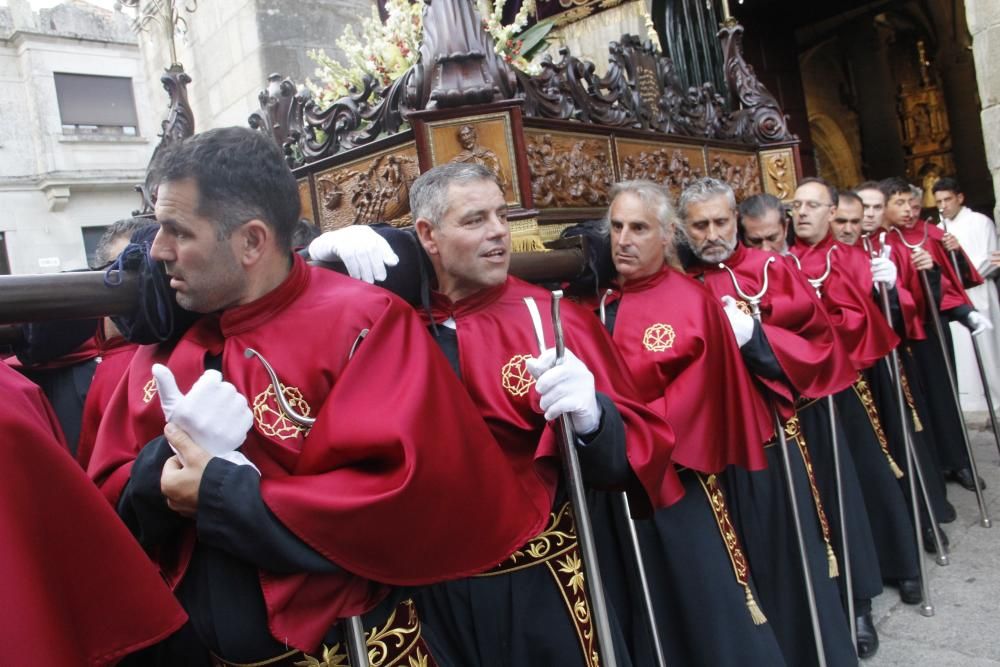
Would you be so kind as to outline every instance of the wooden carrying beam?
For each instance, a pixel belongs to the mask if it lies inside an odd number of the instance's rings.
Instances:
[[[23,276],[0,276],[0,325],[41,321],[83,319],[112,315],[122,315],[133,311],[139,302],[138,279],[134,273],[124,272],[122,283],[114,288],[105,284],[103,271]],[[579,246],[543,252],[513,253],[511,264],[511,274],[532,282],[558,282],[571,279],[579,275],[585,267],[585,254],[583,248]],[[334,268],[346,273],[342,265],[329,265]]]

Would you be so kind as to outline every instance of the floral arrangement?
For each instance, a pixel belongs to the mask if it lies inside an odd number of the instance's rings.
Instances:
[[[306,85],[319,105],[324,108],[348,94],[352,89],[361,90],[364,77],[369,74],[385,87],[402,75],[418,60],[422,29],[423,3],[409,0],[387,0],[385,4],[387,19],[383,24],[376,8],[372,8],[372,16],[363,22],[360,39],[349,24],[336,42],[337,47],[348,58],[345,65],[330,57],[321,49],[308,51],[308,55],[318,66],[314,73],[318,81],[307,80]],[[512,23],[504,26],[501,22],[505,0],[480,0],[483,28],[494,40],[496,53],[514,67],[529,74],[536,74],[541,68],[531,61],[546,49],[546,37],[554,25],[547,20],[524,29],[530,19],[535,13],[535,0],[525,0]]]
[[[383,25],[377,8],[373,7],[371,16],[362,23],[361,40],[356,36],[351,25],[346,26],[343,33],[336,41],[336,45],[349,61],[346,66],[331,58],[322,49],[310,51],[306,54],[318,64],[315,74],[319,82],[307,81],[307,86],[320,106],[325,107],[348,94],[352,88],[360,90],[365,75],[370,75],[385,87],[404,73],[417,61],[422,33],[423,3],[406,0],[387,0],[385,7],[388,17]]]

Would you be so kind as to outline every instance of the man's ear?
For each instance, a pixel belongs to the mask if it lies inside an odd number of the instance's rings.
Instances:
[[[239,236],[238,246],[236,250],[241,261],[245,265],[251,265],[258,262],[268,247],[274,244],[275,238],[273,230],[265,223],[258,219],[253,219],[243,224],[237,232]]]
[[[436,228],[428,219],[420,217],[415,220],[414,226],[418,239],[428,255],[438,255],[438,248],[436,240]]]
[[[960,207],[964,205],[964,194],[962,193],[957,193],[956,195],[956,199]]]

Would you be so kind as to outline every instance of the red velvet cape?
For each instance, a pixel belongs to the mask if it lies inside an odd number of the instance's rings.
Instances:
[[[138,450],[163,431],[164,421],[158,399],[148,399],[153,362],[168,364],[184,392],[203,374],[205,353],[222,354],[222,375],[256,407],[254,425],[241,451],[260,468],[262,500],[296,536],[346,571],[333,574],[277,574],[259,571],[272,636],[294,647],[312,651],[336,620],[368,611],[388,593],[385,585],[419,585],[476,574],[494,566],[543,529],[550,507],[538,505],[513,472],[457,378],[411,308],[386,291],[323,269],[311,269],[295,254],[290,275],[279,287],[253,303],[201,318],[174,346],[140,347],[107,410],[88,471],[112,501],[119,495]],[[307,434],[280,416],[264,369],[258,360],[243,357],[247,346],[259,351],[270,363],[300,411],[318,419]],[[178,553],[160,553],[159,560],[171,584],[176,585],[185,571],[194,537],[194,523]],[[349,356],[363,329],[371,331]]]
[[[187,617],[142,549],[69,454],[53,413],[39,388],[0,363],[0,421],[3,434],[0,444],[3,462],[0,466],[0,529],[4,542],[0,559],[0,665],[109,665],[129,653],[159,641],[176,631]]]
[[[608,298],[607,304],[619,300],[613,337],[647,405],[662,416],[681,434],[673,451],[673,459],[677,464],[708,474],[721,472],[730,464],[757,471],[767,466],[762,445],[773,437],[773,427],[766,404],[746,367],[721,304],[702,284],[666,266],[660,272],[617,288]]]
[[[801,269],[808,279],[819,278],[825,273],[827,253],[834,247],[831,256],[831,273],[820,288],[821,301],[827,310],[835,331],[846,348],[854,368],[860,371],[868,368],[891,352],[899,344],[899,338],[891,328],[872,296],[874,287],[869,259],[862,249],[838,243],[830,233],[826,238],[812,246],[797,242],[789,249],[800,261]]]
[[[81,430],[76,456],[77,460],[85,470],[88,466],[98,429],[105,410],[118,383],[129,367],[132,357],[139,346],[126,340],[119,335],[109,340],[105,338],[103,330],[99,330],[97,338],[99,353],[99,361],[87,394],[82,417]]]
[[[534,297],[541,316],[547,347],[554,344],[550,314],[551,292],[509,276],[505,283],[454,303],[439,293],[433,294],[432,315],[437,324],[451,317],[456,320],[461,376],[469,393],[516,470],[525,478],[525,486],[540,482],[547,504],[552,505],[559,474],[557,432],[540,411],[534,382],[524,366],[524,360],[540,353],[524,297]],[[670,461],[675,436],[667,423],[644,405],[631,377],[608,332],[592,314],[579,305],[564,300],[560,305],[566,347],[585,363],[595,378],[595,388],[612,399],[623,417],[626,431],[628,459],[645,492],[633,497],[633,507],[664,507],[682,498],[683,488]]]
[[[757,294],[763,285],[763,268],[769,257],[777,258],[768,268],[769,286],[760,306],[763,330],[779,364],[791,386],[780,380],[756,378],[777,396],[779,412],[786,419],[794,415],[794,401],[798,394],[808,398],[818,398],[833,394],[850,386],[856,378],[856,373],[842,345],[836,336],[826,312],[812,288],[798,270],[775,254],[738,245],[733,254],[725,263],[733,270],[744,293]],[[689,274],[703,275],[705,284],[717,299],[729,294],[739,301],[743,300],[736,291],[729,273],[715,264],[698,263],[688,268]]]
[[[883,248],[881,238],[885,232],[885,243],[890,249],[889,259],[897,266],[897,278],[895,289],[905,327],[906,338],[910,340],[926,340],[924,325],[925,302],[918,272],[912,263],[912,253],[901,242],[895,234],[890,235],[884,230],[878,230],[870,239],[873,252],[877,255],[881,254]]]
[[[921,220],[909,227],[894,227],[887,236],[886,243],[902,245],[904,250],[910,252],[899,239],[900,236],[912,245],[923,242],[924,231],[926,228],[928,237],[922,248],[930,253],[941,274],[941,302],[939,306],[941,311],[946,311],[961,305],[973,306],[964,290],[963,281],[956,272],[949,253],[944,247],[942,241],[944,233],[940,228]],[[982,284],[983,280],[966,256],[966,265],[969,271],[967,284],[964,286],[972,287]],[[915,274],[915,284],[908,286],[911,291],[919,291],[923,295],[919,274]]]

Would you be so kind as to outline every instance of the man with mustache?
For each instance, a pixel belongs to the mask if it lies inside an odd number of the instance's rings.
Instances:
[[[768,263],[771,254],[737,245],[737,208],[732,188],[717,179],[703,178],[682,191],[679,202],[682,230],[688,249],[685,263],[688,274],[704,283],[711,293],[722,301],[746,363],[777,410],[793,449],[802,434],[793,408],[800,395],[814,400],[850,386],[853,372],[834,335],[824,309],[802,276],[782,261]],[[803,586],[788,581],[789,572],[799,572],[797,546],[788,536],[795,535],[787,505],[788,489],[780,472],[781,456],[774,447],[767,449],[769,469],[765,474],[732,468],[729,481],[738,526],[744,538],[764,609],[771,619],[788,664],[803,665],[814,664],[816,660]],[[836,585],[830,577],[834,557],[824,512],[807,471],[805,447],[789,452],[812,580],[815,591],[828,664],[854,664],[856,655],[842,611]],[[762,323],[749,316],[749,306],[737,293],[729,272],[720,263],[732,270],[745,293],[756,294],[762,288],[764,271],[769,271],[769,287],[761,302]]]
[[[839,191],[838,196],[838,202],[831,225],[833,236],[839,242],[847,246],[854,246],[859,240],[862,232],[861,223],[864,216],[864,205],[860,197],[852,191]]]

